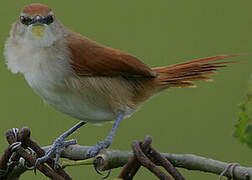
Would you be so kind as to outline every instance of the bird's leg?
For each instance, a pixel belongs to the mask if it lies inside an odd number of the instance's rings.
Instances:
[[[65,139],[66,138],[74,132],[79,128],[85,124],[87,123],[83,121],[80,122],[71,128],[67,131],[65,132],[54,141],[54,143],[46,153],[43,157],[37,159],[36,162],[35,167],[39,164],[44,162],[53,157],[54,156],[56,157],[55,160],[54,168],[57,169],[59,165],[58,163],[60,156],[61,153],[64,147],[67,147],[65,146],[76,144],[77,142],[76,140],[72,140],[64,141]]]
[[[125,116],[125,114],[121,112],[122,113],[119,113],[114,124],[113,125],[113,126],[109,134],[105,140],[101,142],[99,142],[96,144],[91,148],[87,151],[86,156],[88,158],[94,157],[94,156],[98,154],[101,149],[105,149],[109,147],[111,144],[113,140],[114,134],[115,136],[116,131],[121,119]]]

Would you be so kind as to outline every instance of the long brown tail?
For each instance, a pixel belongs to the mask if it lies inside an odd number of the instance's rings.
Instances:
[[[232,61],[224,62],[216,62],[216,61],[224,59],[224,58],[240,56],[242,54],[238,55],[233,54],[229,55],[224,55],[205,58],[200,59],[187,62],[168,66],[162,67],[153,68],[153,70],[159,73],[159,75],[156,79],[157,86],[161,89],[164,89],[170,87],[195,87],[195,85],[190,81],[210,81],[213,79],[206,77],[205,76],[205,75],[209,75],[216,74],[217,69],[222,67],[226,67],[228,63],[232,63]]]

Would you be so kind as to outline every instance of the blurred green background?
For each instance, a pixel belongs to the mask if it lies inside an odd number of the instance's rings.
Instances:
[[[78,121],[56,111],[44,103],[27,85],[22,75],[13,75],[7,70],[2,51],[10,29],[11,23],[17,19],[23,6],[32,2],[38,2],[49,5],[64,25],[92,39],[104,44],[130,53],[135,55],[152,67],[171,64],[208,56],[244,52],[252,52],[252,0],[239,1],[233,0],[213,0],[209,1],[195,0],[182,0],[178,1],[166,0],[153,1],[113,0],[100,1],[94,0],[55,1],[50,0],[32,1],[18,0],[20,1],[2,1],[0,8],[0,80],[1,84],[0,91],[0,103],[1,125],[0,148],[1,152],[6,148],[7,144],[4,137],[4,133],[7,128],[29,126],[32,131],[32,138],[42,145],[47,145],[53,142],[56,137],[76,123]],[[248,79],[252,70],[252,55],[235,58],[241,63],[233,64],[231,68],[226,68],[214,78],[216,82],[210,83],[198,83],[198,88],[186,88],[169,90],[150,100],[136,113],[129,119],[123,121],[120,126],[111,148],[126,150],[130,150],[130,143],[136,139],[142,140],[147,133],[153,137],[153,146],[161,152],[182,153],[190,153],[229,162],[237,162],[245,166],[252,166],[252,151],[238,142],[232,135],[237,117],[238,105],[242,100],[247,90]],[[71,137],[78,139],[79,144],[92,145],[106,137],[111,127],[110,122],[101,127],[87,124]],[[74,179],[101,179],[91,167],[82,166],[67,169]],[[181,170],[185,177],[196,180],[204,179],[208,180],[218,178],[214,175],[193,171]],[[156,179],[147,170],[141,170],[137,175],[136,179]],[[26,172],[21,179],[45,179],[40,173],[36,176],[31,172]],[[111,177],[116,177],[121,169],[112,171]]]

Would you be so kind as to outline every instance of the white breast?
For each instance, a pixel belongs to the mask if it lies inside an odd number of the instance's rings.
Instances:
[[[14,73],[22,73],[28,83],[33,89],[43,100],[56,109],[75,118],[91,122],[98,123],[104,121],[114,120],[115,116],[114,111],[113,113],[105,101],[101,106],[97,106],[97,104],[91,101],[89,97],[92,97],[92,92],[86,91],[80,91],[83,93],[79,93],[78,89],[72,88],[67,85],[68,79],[73,77],[74,75],[70,66],[68,58],[69,58],[67,51],[63,46],[60,48],[51,47],[49,48],[38,48],[27,45],[26,46],[22,46],[14,45],[10,40],[6,42],[5,52],[8,68]]]

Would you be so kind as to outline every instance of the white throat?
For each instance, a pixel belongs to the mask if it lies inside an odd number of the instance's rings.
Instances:
[[[41,78],[46,79],[57,82],[56,79],[59,81],[64,78],[62,74],[70,73],[69,55],[66,43],[63,38],[61,40],[53,41],[53,39],[49,39],[50,34],[44,37],[43,39],[39,40],[31,40],[27,38],[21,39],[19,40],[22,42],[14,41],[11,36],[7,41],[5,47],[5,52],[4,52],[6,59],[8,67],[13,73],[22,73],[25,77],[29,84],[31,84],[32,79],[36,80],[37,78]]]
[[[32,30],[33,26],[29,26],[28,25],[27,30],[24,35],[24,38],[20,39],[20,42],[18,43],[23,44],[30,45],[34,47],[48,47],[52,45],[58,38],[59,40],[59,36],[63,34],[59,34],[55,36],[51,31],[49,27],[46,25],[44,25],[44,33],[43,37],[39,38],[34,38],[34,36]]]

